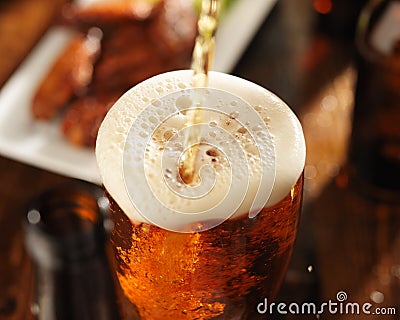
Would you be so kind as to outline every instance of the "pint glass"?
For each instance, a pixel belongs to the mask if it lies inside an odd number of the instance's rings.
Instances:
[[[96,154],[104,185],[110,197],[115,228],[111,238],[115,256],[116,275],[122,291],[122,312],[126,318],[149,319],[266,319],[257,308],[260,303],[274,298],[284,277],[296,236],[302,199],[303,173],[305,157],[305,145],[301,126],[291,110],[277,97],[261,87],[239,78],[211,71],[206,94],[214,97],[205,104],[206,126],[201,132],[200,146],[196,160],[200,167],[205,163],[211,166],[217,180],[222,178],[222,183],[215,182],[210,190],[202,194],[207,200],[186,196],[176,211],[192,208],[189,214],[185,213],[176,218],[172,213],[163,220],[150,215],[151,211],[157,211],[156,202],[175,205],[181,198],[168,202],[168,198],[176,195],[177,191],[160,191],[156,197],[147,197],[148,190],[157,193],[168,177],[175,174],[167,159],[173,148],[183,148],[172,138],[185,128],[184,112],[177,112],[175,121],[168,119],[157,125],[155,130],[142,131],[155,122],[157,111],[172,104],[176,107],[190,101],[191,71],[185,70],[159,75],[147,80],[127,92],[110,111],[100,128],[96,149]],[[243,190],[252,196],[244,198],[232,213],[228,207],[242,196],[239,192],[222,196],[226,204],[205,219],[203,215],[208,205],[213,206],[214,196],[226,189],[242,188],[242,180],[224,180],[224,166],[230,167],[229,172],[239,176],[250,175],[249,183]],[[132,168],[125,163],[138,156],[139,136],[151,135],[144,149],[149,161],[145,180],[132,181],[140,168]],[[246,142],[241,146],[244,156],[234,152],[230,164],[229,153],[217,144],[210,146],[214,138],[224,145],[232,145],[238,140]],[[263,175],[263,169],[252,170],[257,155],[267,163],[264,168],[275,176],[266,175],[266,184],[252,181]],[[264,122],[268,135],[264,146],[256,139],[252,140],[252,130],[255,137],[262,128],[256,122],[258,117]],[[256,209],[250,204],[255,193],[261,195],[266,194],[265,200]],[[225,104],[231,112],[211,112],[213,100],[218,107]],[[164,159],[162,170],[158,171],[153,166],[160,158]],[[200,176],[205,182],[211,173],[200,168]],[[129,143],[130,130],[140,130]],[[144,115],[150,103],[157,110]],[[146,181],[153,185],[148,189],[142,189]],[[138,193],[126,196],[131,187]],[[221,138],[226,132],[233,139]],[[177,178],[176,182],[181,188],[182,181]],[[239,158],[237,172],[234,162]],[[252,108],[244,110],[238,104]],[[163,139],[167,145],[157,145]],[[149,121],[138,121],[142,116]],[[264,150],[268,157],[261,156]],[[188,222],[181,222],[188,217]]]

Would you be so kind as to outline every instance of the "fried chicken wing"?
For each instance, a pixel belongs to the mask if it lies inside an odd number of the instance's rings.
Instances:
[[[100,51],[100,40],[98,36],[90,32],[87,36],[80,34],[76,34],[71,42],[62,54],[57,60],[44,80],[40,85],[33,99],[32,106],[32,111],[34,116],[39,119],[52,119],[70,100],[73,96],[85,89],[92,79],[93,67],[95,61]]]

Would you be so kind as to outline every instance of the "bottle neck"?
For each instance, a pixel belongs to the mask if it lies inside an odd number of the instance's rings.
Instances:
[[[38,197],[31,205],[26,216],[25,227],[26,232],[25,243],[34,263],[35,273],[35,294],[32,312],[37,319],[48,319],[52,320],[75,319],[119,319],[114,284],[105,251],[105,241],[110,230],[104,227],[110,224],[108,206],[108,201],[100,187],[80,182],[47,191]]]

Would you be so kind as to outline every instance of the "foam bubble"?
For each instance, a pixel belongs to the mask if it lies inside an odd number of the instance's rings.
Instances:
[[[233,119],[235,119],[239,117],[240,113],[238,111],[234,111],[230,113],[229,116]]]
[[[209,87],[220,91],[206,90],[204,94],[214,101],[215,107],[213,111],[204,112],[205,124],[202,130],[202,137],[207,143],[201,146],[197,160],[201,181],[195,187],[182,184],[176,167],[183,150],[184,132],[187,119],[184,112],[178,111],[191,107],[193,102],[187,91],[192,85],[192,71],[186,70],[158,75],[139,84],[123,95],[111,109],[105,118],[99,131],[96,147],[96,155],[104,186],[122,209],[135,222],[150,222],[139,212],[144,210],[152,211],[154,200],[148,192],[177,212],[194,213],[207,211],[209,207],[222,203],[221,211],[229,207],[224,201],[234,178],[237,184],[246,184],[247,191],[233,216],[238,216],[250,211],[259,183],[258,178],[266,169],[275,172],[275,181],[271,182],[271,192],[266,206],[273,205],[286,196],[299,177],[303,169],[305,160],[305,142],[299,121],[286,104],[270,92],[253,83],[233,76],[210,71],[209,80]],[[141,211],[137,208],[126,188],[124,179],[131,180],[127,185],[141,190]],[[183,227],[186,221],[180,221],[182,217],[172,215],[168,217],[160,217],[170,226],[181,223]],[[238,112],[236,109],[244,103],[250,105],[261,122],[254,118],[251,111]],[[149,188],[142,186],[140,181],[134,181],[141,173],[145,174]],[[235,178],[229,175],[235,164],[249,163],[235,171]],[[165,118],[166,107],[171,107],[170,116]],[[137,128],[138,135],[133,138],[128,136]],[[144,168],[136,164],[149,159]],[[144,146],[147,150],[142,154],[138,154],[138,150]],[[228,97],[223,92],[230,93],[229,101],[223,101]],[[208,198],[198,197],[206,193]],[[264,129],[268,121],[268,132]],[[263,145],[256,141],[266,141]]]

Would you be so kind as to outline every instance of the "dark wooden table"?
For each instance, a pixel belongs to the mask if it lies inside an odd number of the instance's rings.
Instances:
[[[400,319],[400,247],[399,208],[361,198],[346,188],[345,176],[339,174],[346,160],[347,144],[351,126],[354,86],[357,73],[354,64],[354,47],[350,30],[342,30],[349,27],[336,17],[320,16],[313,7],[311,0],[279,0],[271,14],[266,20],[236,67],[233,73],[260,84],[281,96],[297,113],[303,125],[307,143],[307,161],[305,171],[305,197],[302,221],[292,261],[278,300],[288,303],[312,302],[316,304],[329,301],[338,302],[337,294],[342,291],[348,295],[344,302],[371,303],[375,307],[394,307],[397,315],[353,315],[340,312],[333,314],[325,310],[318,319]],[[27,319],[29,312],[29,291],[31,287],[30,261],[24,250],[21,222],[27,202],[44,189],[67,182],[72,179],[26,165],[0,156],[0,319]],[[50,24],[55,13],[60,7],[62,0],[15,0],[0,2],[0,86],[6,81]],[[316,315],[281,315],[275,312],[273,319],[316,319]]]

